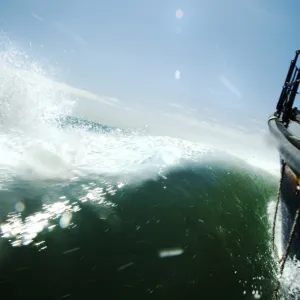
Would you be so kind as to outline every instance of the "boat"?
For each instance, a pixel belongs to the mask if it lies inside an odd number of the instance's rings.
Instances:
[[[297,65],[297,61],[300,53],[300,50],[297,50],[294,58],[291,62],[275,111],[268,119],[268,123],[270,134],[274,137],[279,154],[280,171],[280,178],[276,205],[273,224],[273,235],[272,237],[274,254],[276,249],[275,244],[275,240],[276,222],[280,222],[281,228],[281,234],[282,252],[279,258],[279,278],[282,274],[288,258],[300,260],[300,167],[300,138],[295,135],[294,130],[300,123],[300,112],[297,107],[294,107],[295,99],[298,93],[298,89],[300,81],[300,69]],[[280,284],[278,279],[278,284],[275,290],[273,299],[277,298]],[[281,213],[281,219],[278,218],[279,213]]]

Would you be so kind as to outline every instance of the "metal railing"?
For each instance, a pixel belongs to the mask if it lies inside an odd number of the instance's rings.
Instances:
[[[289,124],[293,106],[300,82],[300,68],[297,67],[297,62],[300,52],[300,50],[297,50],[294,58],[291,62],[281,94],[276,107],[276,114],[287,129]]]

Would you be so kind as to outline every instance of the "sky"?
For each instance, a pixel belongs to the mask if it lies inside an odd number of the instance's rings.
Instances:
[[[298,11],[300,11],[300,2],[295,0],[286,1],[272,0],[213,0],[209,1],[195,0],[60,0],[12,0],[0,2],[0,28],[18,48],[24,50],[47,68],[53,70],[57,79],[67,85],[97,95],[101,95],[113,100],[107,111],[112,113],[116,105],[123,104],[127,112],[143,110],[151,113],[154,119],[156,114],[183,122],[198,122],[215,121],[231,123],[243,130],[248,126],[266,126],[268,116],[274,111],[288,67],[296,49],[300,48]],[[127,117],[128,123],[133,117]]]

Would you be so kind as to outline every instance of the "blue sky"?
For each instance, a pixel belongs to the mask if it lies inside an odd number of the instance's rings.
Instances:
[[[195,0],[177,1],[165,0],[63,0],[11,0],[0,3],[0,27],[20,49],[24,49],[38,60],[56,68],[60,80],[70,85],[98,94],[114,97],[133,107],[147,107],[159,110],[168,109],[177,111],[184,107],[190,110],[196,110],[204,115],[216,113],[220,118],[229,119],[242,123],[252,118],[265,122],[269,114],[273,112],[290,62],[296,49],[300,48],[298,12],[300,11],[300,2],[295,0],[288,1],[268,0],[213,0],[209,1]],[[177,9],[183,10],[183,17],[179,20],[175,14]],[[174,75],[177,69],[180,73],[180,79],[176,79]]]

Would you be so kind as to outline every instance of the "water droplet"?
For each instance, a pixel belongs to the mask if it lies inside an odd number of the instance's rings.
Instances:
[[[18,202],[17,204],[16,202],[15,208],[17,212],[23,212],[25,208],[25,206],[23,202]]]
[[[65,228],[69,226],[72,216],[72,213],[70,212],[65,212],[60,219],[59,224],[61,228]]]
[[[177,9],[175,14],[176,16],[176,18],[181,19],[182,18],[184,14],[183,10],[179,9]]]

